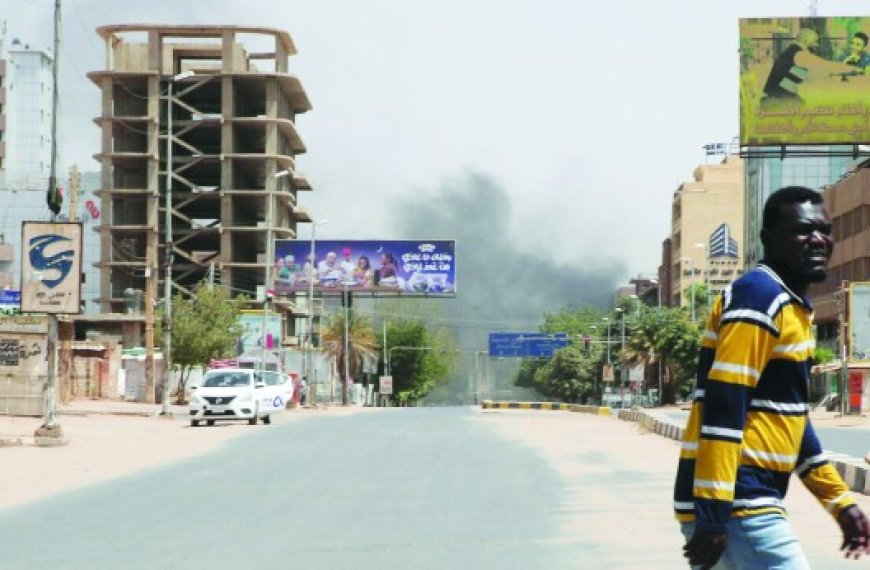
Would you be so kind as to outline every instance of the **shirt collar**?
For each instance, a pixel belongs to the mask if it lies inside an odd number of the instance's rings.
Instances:
[[[757,268],[767,274],[781,286],[785,292],[786,292],[795,300],[811,312],[814,310],[811,302],[807,296],[802,297],[798,295],[789,288],[775,271],[769,266],[762,262],[758,264]]]

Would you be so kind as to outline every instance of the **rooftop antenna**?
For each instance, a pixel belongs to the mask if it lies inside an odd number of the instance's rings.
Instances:
[[[808,4],[809,16],[812,17],[817,17],[818,15],[818,0],[810,0]]]

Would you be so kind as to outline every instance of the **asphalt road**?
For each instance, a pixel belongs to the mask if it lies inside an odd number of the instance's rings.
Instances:
[[[215,453],[16,509],[0,513],[0,569],[251,568],[575,568],[576,547],[551,544],[557,532],[552,506],[560,503],[560,483],[555,473],[530,450],[498,437],[473,420],[481,415],[466,408],[398,409],[261,426]]]
[[[671,489],[678,451],[677,442],[648,433],[629,422],[570,412],[478,410],[466,407],[364,410],[350,415],[298,415],[269,426],[259,425],[211,453],[0,512],[0,570],[241,568],[362,569],[670,569],[686,567],[679,553],[682,542],[671,512]],[[797,489],[787,504],[814,568],[853,568],[840,560],[837,526],[806,492]],[[194,429],[178,421],[180,438]]]

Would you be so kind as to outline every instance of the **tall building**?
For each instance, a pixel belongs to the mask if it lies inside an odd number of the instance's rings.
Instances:
[[[870,161],[866,161],[839,181],[823,190],[825,204],[832,221],[833,238],[835,243],[826,282],[812,286],[811,293],[814,306],[818,340],[822,344],[835,347],[839,332],[839,320],[845,309],[840,293],[843,282],[870,281]]]
[[[743,233],[743,205],[744,181],[743,162],[737,155],[726,155],[720,164],[706,164],[698,166],[693,173],[693,180],[682,184],[674,194],[672,205],[672,229],[670,239],[664,246],[670,248],[670,271],[659,277],[660,284],[668,284],[670,288],[662,291],[662,305],[681,306],[687,304],[684,293],[694,283],[704,283],[713,294],[720,292],[742,272],[743,265],[739,256]]]
[[[51,160],[52,58],[51,52],[33,48],[16,37],[8,41],[4,28],[0,28],[0,204],[0,288],[17,290],[20,286],[21,222],[27,220],[47,220],[51,216],[45,202]]]
[[[774,191],[785,186],[798,185],[820,190],[840,179],[860,162],[866,160],[866,156],[861,157],[851,154],[850,147],[823,146],[821,147],[804,147],[801,152],[801,156],[782,156],[782,147],[753,147],[745,160],[746,166],[745,216],[745,234],[743,238],[745,244],[744,261],[746,267],[752,267],[762,258],[763,250],[759,235],[761,227],[763,207],[766,200]]]
[[[146,304],[164,294],[166,261],[171,262],[174,291],[189,291],[199,282],[212,276],[216,284],[255,299],[262,298],[270,268],[273,239],[296,237],[297,223],[311,221],[307,212],[297,204],[297,192],[311,189],[306,178],[296,171],[296,156],[307,151],[296,130],[296,116],[312,108],[299,80],[287,70],[289,57],[297,52],[290,36],[284,31],[268,28],[232,26],[170,26],[133,24],[103,26],[97,31],[105,43],[107,68],[88,75],[102,92],[102,112],[97,121],[102,132],[102,147],[97,157],[101,164],[100,199],[100,302],[103,311],[123,311],[129,291],[144,291]],[[169,225],[165,219],[169,190],[171,194]]]

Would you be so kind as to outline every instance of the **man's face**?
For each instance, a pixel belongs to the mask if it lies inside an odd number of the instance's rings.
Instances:
[[[827,274],[826,268],[833,248],[833,241],[831,237],[831,222],[822,204],[814,204],[808,201],[801,203],[781,206],[781,218],[776,227],[766,231],[765,250],[766,260],[786,270],[790,277],[807,283],[824,281]]]
[[[865,46],[864,42],[861,38],[856,36],[851,39],[850,44],[850,52],[857,54],[863,52],[866,46]]]

